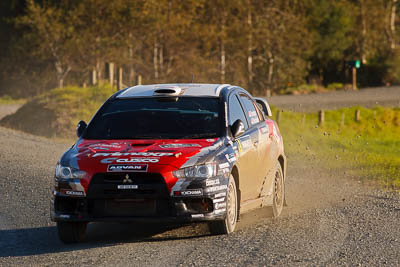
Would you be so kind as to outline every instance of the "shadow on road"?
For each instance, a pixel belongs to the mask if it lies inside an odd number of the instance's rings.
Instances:
[[[206,225],[192,225],[186,226],[172,225],[140,224],[97,223],[92,223],[88,225],[86,242],[75,244],[64,244],[58,239],[56,226],[7,230],[0,230],[0,257],[11,257],[37,255],[89,249],[91,248],[113,246],[122,243],[149,242],[155,242],[171,240],[179,240],[197,238],[209,236],[209,232],[205,229]]]
[[[5,257],[28,256],[82,250],[100,247],[109,247],[124,243],[151,242],[160,242],[172,240],[176,240],[197,239],[210,236],[207,223],[201,223],[185,225],[167,224],[162,225],[155,223],[140,224],[136,223],[123,224],[117,223],[89,223],[87,230],[87,235],[86,242],[75,244],[64,244],[59,240],[56,226],[4,230],[0,230],[0,258]],[[266,218],[271,217],[270,210],[265,208],[261,208],[242,215],[236,229],[238,231],[251,227],[255,224]]]

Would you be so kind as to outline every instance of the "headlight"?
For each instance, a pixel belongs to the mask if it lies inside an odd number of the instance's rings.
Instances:
[[[56,178],[66,179],[71,178],[75,178],[80,179],[85,177],[86,173],[86,172],[81,170],[72,168],[70,167],[62,166],[62,165],[58,163],[56,167],[56,171],[55,174]]]
[[[215,176],[216,176],[216,164],[214,163],[209,163],[211,164],[199,165],[198,165],[181,169],[177,170],[173,172],[174,176],[178,178],[209,178]]]

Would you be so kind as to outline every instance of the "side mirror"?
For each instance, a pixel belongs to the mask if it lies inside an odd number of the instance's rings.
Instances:
[[[81,136],[86,128],[87,128],[87,123],[84,121],[80,121],[77,125],[76,131],[76,135],[79,137],[81,137]]]
[[[262,108],[262,110],[266,116],[271,117],[272,115],[272,113],[270,107],[268,103],[265,99],[261,98],[255,98],[257,104],[259,104]]]
[[[241,136],[245,131],[245,127],[243,123],[240,119],[239,119],[235,121],[231,127],[230,125],[231,132],[234,138],[237,138]]]

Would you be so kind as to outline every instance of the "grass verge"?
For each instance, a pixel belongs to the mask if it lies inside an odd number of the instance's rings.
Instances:
[[[400,109],[384,108],[379,107],[372,109],[354,107],[325,112],[325,122],[319,126],[317,113],[298,113],[287,111],[281,112],[279,125],[284,139],[286,152],[289,157],[296,154],[296,158],[303,157],[310,160],[310,165],[316,164],[360,178],[371,181],[377,181],[388,188],[400,189]],[[79,120],[89,120],[96,111],[115,90],[105,83],[99,86],[83,88],[72,86],[54,89],[30,100],[26,103],[14,114],[7,116],[1,120],[1,124],[16,129],[22,130],[33,134],[56,138],[75,139],[75,127]],[[360,110],[360,121],[355,121],[355,111]],[[273,111],[275,115],[277,111],[275,107]]]
[[[296,154],[307,158],[330,169],[339,170],[345,174],[373,182],[377,182],[389,189],[400,190],[400,109],[378,107],[373,109],[354,107],[325,112],[325,121],[319,125],[318,113],[298,113],[287,111],[281,111],[279,124],[285,143],[286,153],[290,156]],[[355,121],[355,115],[357,109],[360,113],[360,121]],[[274,108],[274,114],[278,110]]]
[[[0,97],[0,104],[3,105],[21,104],[24,104],[28,101],[25,99],[15,99],[7,95],[5,95]]]
[[[0,122],[1,125],[38,135],[49,137],[64,138],[68,139],[74,137],[75,127],[80,120],[84,120],[88,122],[97,110],[104,102],[108,98],[116,91],[112,87],[107,84],[102,84],[98,86],[82,88],[75,86],[70,86],[63,88],[58,88],[51,90],[32,99],[25,104],[14,114],[9,115],[3,118]]]

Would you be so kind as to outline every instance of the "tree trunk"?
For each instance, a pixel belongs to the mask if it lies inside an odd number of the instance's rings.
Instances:
[[[274,60],[273,55],[270,50],[269,52],[268,50],[268,78],[267,80],[268,84],[268,88],[270,89],[274,86],[272,86],[274,70]]]
[[[122,89],[124,85],[123,84],[123,68],[121,67],[118,68],[117,83],[117,90],[121,90]]]
[[[153,53],[153,57],[154,73],[154,77],[157,81],[159,77],[158,64],[158,44],[157,40],[155,40]]]
[[[99,61],[101,60],[97,60],[96,63],[96,69],[95,67],[97,74],[97,81],[102,81],[103,75],[103,63]]]
[[[223,13],[221,19],[221,28],[220,47],[220,71],[220,75],[221,83],[225,83],[226,67],[226,61],[225,40],[226,32],[225,34],[226,28],[226,23],[227,13],[225,9],[224,9],[222,13]]]
[[[395,49],[396,47],[396,31],[395,27],[396,13],[397,4],[398,0],[392,0],[391,3],[390,23],[390,39],[391,49]]]
[[[115,65],[115,64],[111,62],[109,63],[108,64],[108,72],[107,70],[108,75],[108,79],[111,86],[112,88],[114,85],[114,75],[115,69],[114,71]]]
[[[128,85],[132,85],[136,83],[135,76],[136,75],[134,66],[133,62],[133,58],[134,54],[133,47],[130,43],[129,45],[128,52],[130,64],[129,69],[128,81]],[[133,42],[132,33],[129,33],[129,38],[130,42]]]
[[[252,57],[253,47],[252,28],[252,20],[251,5],[250,0],[248,0],[248,15],[247,19],[248,29],[248,55],[247,59],[248,75],[248,90],[251,90],[252,85],[253,81],[253,55]]]
[[[64,86],[64,79],[63,78],[59,78],[59,83],[58,87],[61,88],[65,87]]]
[[[221,38],[221,48],[220,46],[221,52],[221,56],[220,61],[221,68],[220,72],[221,78],[221,83],[225,83],[225,70],[226,66],[225,55],[225,43],[223,38]]]
[[[160,76],[163,77],[162,75],[163,75],[164,64],[163,49],[163,45],[160,45],[159,48],[159,66]]]
[[[97,84],[97,72],[95,68],[94,69],[90,71],[90,82],[92,86],[93,84],[93,86]]]
[[[362,27],[361,35],[360,54],[363,65],[367,63],[367,20],[365,12],[365,4],[364,0],[361,0],[359,1],[360,7],[361,25]]]
[[[57,61],[55,62],[55,66],[57,74],[58,86],[59,88],[63,88],[64,87],[64,83],[65,79],[70,71],[71,69],[71,67],[67,65],[65,68],[62,63],[63,62]]]

